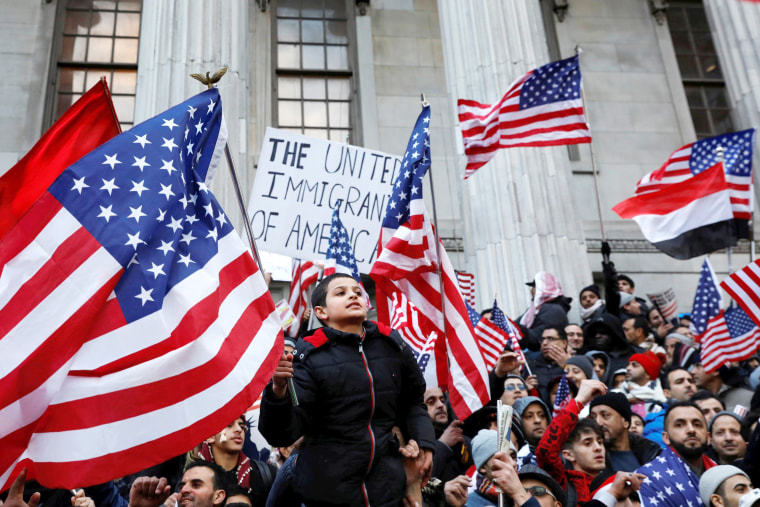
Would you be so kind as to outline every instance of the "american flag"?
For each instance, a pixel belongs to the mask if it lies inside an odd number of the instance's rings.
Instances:
[[[510,337],[507,331],[504,330],[493,321],[483,317],[466,302],[467,312],[474,329],[475,338],[482,353],[486,366],[489,372],[494,367],[506,345],[510,342]]]
[[[555,397],[555,401],[553,407],[553,413],[552,418],[557,417],[558,413],[565,408],[572,398],[569,387],[568,380],[564,373],[559,383],[557,391]]]
[[[444,339],[437,341],[435,357],[439,386],[448,388],[451,402],[456,413],[462,420],[489,401],[487,371],[482,355],[474,338],[464,301],[457,286],[455,272],[441,244],[441,277],[436,273],[438,264],[435,237],[422,197],[423,178],[430,166],[429,128],[430,108],[426,104],[417,120],[385,211],[378,248],[378,256],[370,272],[378,287],[377,307],[380,321],[390,322],[391,296],[398,291],[405,294],[419,310],[422,327],[428,333],[434,331]],[[445,301],[445,326],[443,319],[442,300]],[[444,287],[443,298],[441,292],[441,279]]]
[[[702,350],[701,357],[703,366],[708,373],[716,370],[721,366],[720,356],[714,353],[708,354],[706,352],[712,351],[730,341],[730,335],[722,307],[722,299],[714,273],[707,258],[703,264],[692,310],[691,330],[700,344]]]
[[[522,76],[513,83],[501,100],[491,105],[463,99],[458,99],[458,111],[467,161],[465,180],[490,160],[498,149],[522,146],[544,146],[591,143],[590,131],[585,119],[581,90],[581,77],[578,55],[541,66]]]
[[[320,273],[320,269],[319,265],[312,262],[298,259],[293,259],[292,264],[292,278],[290,286],[290,290],[289,305],[296,317],[294,321],[287,329],[289,336],[296,337],[304,314],[309,305],[307,294],[308,288],[318,280]]]
[[[721,283],[721,287],[742,307],[755,323],[760,324],[760,261],[754,261],[740,270],[732,274],[725,280]]]
[[[328,276],[335,273],[343,273],[348,274],[354,278],[360,285],[369,310],[373,309],[371,305],[369,296],[364,287],[358,269],[356,261],[347,231],[340,218],[339,211],[341,201],[338,201],[333,212],[330,234],[330,245],[327,251],[324,272],[324,276]]]
[[[428,387],[438,387],[437,376],[433,370],[435,369],[434,351],[438,334],[434,331],[427,334],[422,330],[419,310],[408,299],[403,293],[394,292],[392,296],[392,312],[391,327],[397,330],[409,345],[425,378]],[[432,359],[433,365],[429,375],[427,369]]]
[[[699,493],[699,479],[689,467],[669,446],[665,446],[660,456],[639,468],[635,471],[646,476],[639,491],[642,506],[667,507],[699,507],[703,505]]]
[[[173,457],[217,431],[251,405],[273,373],[283,348],[281,325],[263,276],[206,184],[221,158],[226,136],[218,90],[212,88],[112,139],[65,170],[0,244],[0,380],[0,483],[5,489],[24,465],[42,485],[69,489],[99,483],[134,472]]]
[[[459,271],[455,271],[459,287],[463,297],[468,304],[474,307],[476,306],[474,280],[474,274],[463,271]]]
[[[509,340],[508,344],[514,353],[518,354],[519,358],[525,361],[526,359],[521,349],[520,342],[523,336],[518,325],[506,316],[502,310],[498,306],[497,301],[495,298],[492,310],[491,319],[498,327],[509,334]]]
[[[673,152],[662,167],[644,176],[636,185],[636,195],[657,191],[679,182],[686,180],[710,168],[720,162],[718,147],[724,148],[723,161],[726,178],[730,191],[731,202],[734,218],[746,220],[751,219],[752,209],[752,174],[753,140],[754,128],[743,131],[716,136],[685,145]],[[738,237],[747,237],[745,233]]]

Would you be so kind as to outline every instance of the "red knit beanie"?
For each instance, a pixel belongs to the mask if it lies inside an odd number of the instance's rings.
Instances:
[[[652,380],[658,379],[662,365],[662,361],[656,354],[650,351],[643,352],[632,355],[629,360],[629,364],[634,361],[640,364],[644,369]]]

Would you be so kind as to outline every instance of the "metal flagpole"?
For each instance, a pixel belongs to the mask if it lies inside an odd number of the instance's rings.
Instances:
[[[246,232],[253,255],[262,276],[265,275],[253,234],[246,208],[242,195],[234,163],[229,146],[229,144],[226,140],[224,149],[227,162],[230,172],[237,200],[241,213],[243,216]],[[227,71],[227,66],[215,72],[212,77],[208,71],[204,77],[202,74],[190,74],[191,77],[206,85],[210,89],[218,82]],[[292,378],[288,378],[288,390],[294,407],[299,405]]]
[[[606,242],[606,236],[603,222],[602,213],[600,191],[598,177],[598,172],[593,140],[589,143],[595,187],[597,205],[602,242]],[[585,90],[581,80],[581,95],[584,111],[584,116],[590,133],[591,132],[588,111],[586,104]],[[581,52],[580,46],[576,46],[576,52],[579,56]]]
[[[442,305],[441,309],[443,320],[443,327],[444,339],[446,339],[447,332],[446,329],[446,312],[445,308],[446,304],[445,290],[441,262],[440,241],[438,228],[436,207],[432,173],[432,163],[431,167],[428,171],[431,193],[431,198],[433,210],[433,222],[437,261],[437,269],[441,294],[441,301]],[[423,92],[421,95],[421,103],[422,107],[428,106],[429,104],[426,100]]]
[[[720,163],[724,172],[725,172],[724,160],[725,148],[720,145],[715,148],[715,152],[717,155]],[[729,275],[733,273],[732,262],[732,252],[733,248],[729,246],[726,250],[728,269],[728,273]]]

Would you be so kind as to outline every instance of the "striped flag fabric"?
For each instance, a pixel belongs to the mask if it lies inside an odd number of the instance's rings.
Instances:
[[[740,307],[744,309],[746,313],[756,324],[760,325],[760,262],[757,260],[732,274],[720,284],[721,286]]]
[[[436,370],[434,353],[438,335],[435,331],[427,332],[422,329],[422,319],[419,311],[402,292],[394,292],[392,296],[391,327],[397,330],[409,345],[416,359],[428,387],[439,387]]]
[[[509,333],[502,329],[493,321],[483,317],[467,303],[466,304],[469,318],[473,326],[475,338],[482,353],[486,366],[489,372],[494,367],[505,347],[510,341]]]
[[[705,371],[709,373],[718,369],[722,363],[720,354],[715,352],[716,349],[729,342],[731,338],[722,307],[722,299],[714,272],[708,260],[706,258],[701,269],[700,278],[695,296],[691,317],[691,330],[697,340],[701,345],[700,357]]]
[[[458,99],[458,113],[467,161],[464,179],[468,178],[493,157],[498,149],[514,147],[535,147],[587,143],[591,142],[590,131],[585,119],[581,90],[581,76],[578,54],[570,58],[547,64],[530,71],[516,80],[496,104],[483,104],[472,100]]]
[[[657,191],[634,196],[611,208],[622,218],[636,221],[646,239],[666,254],[677,259],[688,259],[723,248],[736,245],[738,238],[736,220],[732,208],[730,191],[721,164],[718,163],[712,167],[690,178]]]
[[[292,324],[287,329],[288,336],[297,337],[298,331],[305,312],[309,306],[308,295],[308,290],[310,286],[317,282],[320,274],[320,266],[314,262],[297,259],[292,259],[292,277],[290,287],[290,294],[288,303],[296,318]]]
[[[474,274],[459,270],[455,271],[459,287],[463,297],[468,304],[473,307],[476,307],[474,280]]]
[[[646,175],[637,183],[635,194],[640,195],[667,189],[674,185],[688,180],[722,162],[729,191],[731,206],[734,218],[741,220],[750,220],[753,208],[752,199],[752,168],[754,128],[743,131],[725,134],[687,144],[677,149],[660,168]],[[748,238],[746,224],[739,232],[739,238]],[[722,158],[719,148],[723,149]]]
[[[435,349],[436,371],[440,386],[448,389],[450,400],[457,415],[462,420],[489,401],[488,374],[482,354],[475,339],[464,301],[457,285],[455,272],[442,244],[440,263],[437,257],[434,231],[427,214],[422,196],[423,178],[431,163],[429,132],[430,108],[426,103],[417,120],[385,211],[378,248],[378,256],[369,274],[376,281],[378,317],[381,321],[390,322],[390,310],[393,293],[402,292],[419,310],[423,329],[436,332],[439,337]],[[440,265],[440,278],[437,272]]]
[[[3,210],[0,214],[0,239],[4,236],[11,228],[45,192],[49,186],[67,167],[92,150],[120,133],[121,128],[115,113],[105,78],[101,80],[71,105],[22,159],[0,177],[0,200],[3,204]]]
[[[526,358],[520,346],[520,342],[523,337],[523,335],[518,325],[513,321],[507,317],[497,304],[496,298],[492,308],[491,321],[508,334],[509,338],[508,344],[512,351],[516,353],[521,360],[526,364]]]
[[[559,383],[555,398],[552,417],[556,418],[559,413],[565,408],[572,398],[567,377],[564,373]]]
[[[176,456],[217,431],[253,404],[276,367],[283,348],[282,328],[262,274],[206,184],[222,157],[226,136],[218,89],[201,93],[118,136],[69,166],[0,243],[0,423],[0,489],[6,489],[23,466],[28,468],[29,476],[47,487],[68,489],[102,483],[137,471]]]

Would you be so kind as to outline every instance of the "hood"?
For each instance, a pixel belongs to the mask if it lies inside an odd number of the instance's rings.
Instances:
[[[536,403],[540,403],[544,409],[547,416],[547,421],[551,423],[552,412],[544,401],[537,397],[533,396],[529,396],[523,398],[517,399],[513,404],[513,408],[516,414],[522,419],[523,413],[526,408],[531,404]]]
[[[606,365],[605,370],[604,378],[598,379],[606,384],[607,384],[613,373],[610,370],[610,359],[609,355],[605,352],[598,350],[590,350],[584,354],[591,360],[593,365],[593,359],[597,357],[602,357]]]
[[[588,348],[592,350],[600,350],[608,353],[626,350],[630,350],[630,346],[626,340],[620,320],[615,316],[608,313],[604,313],[588,324],[584,330],[584,334],[587,338]],[[612,339],[610,343],[605,345],[597,341],[594,336],[601,331],[609,335]]]

